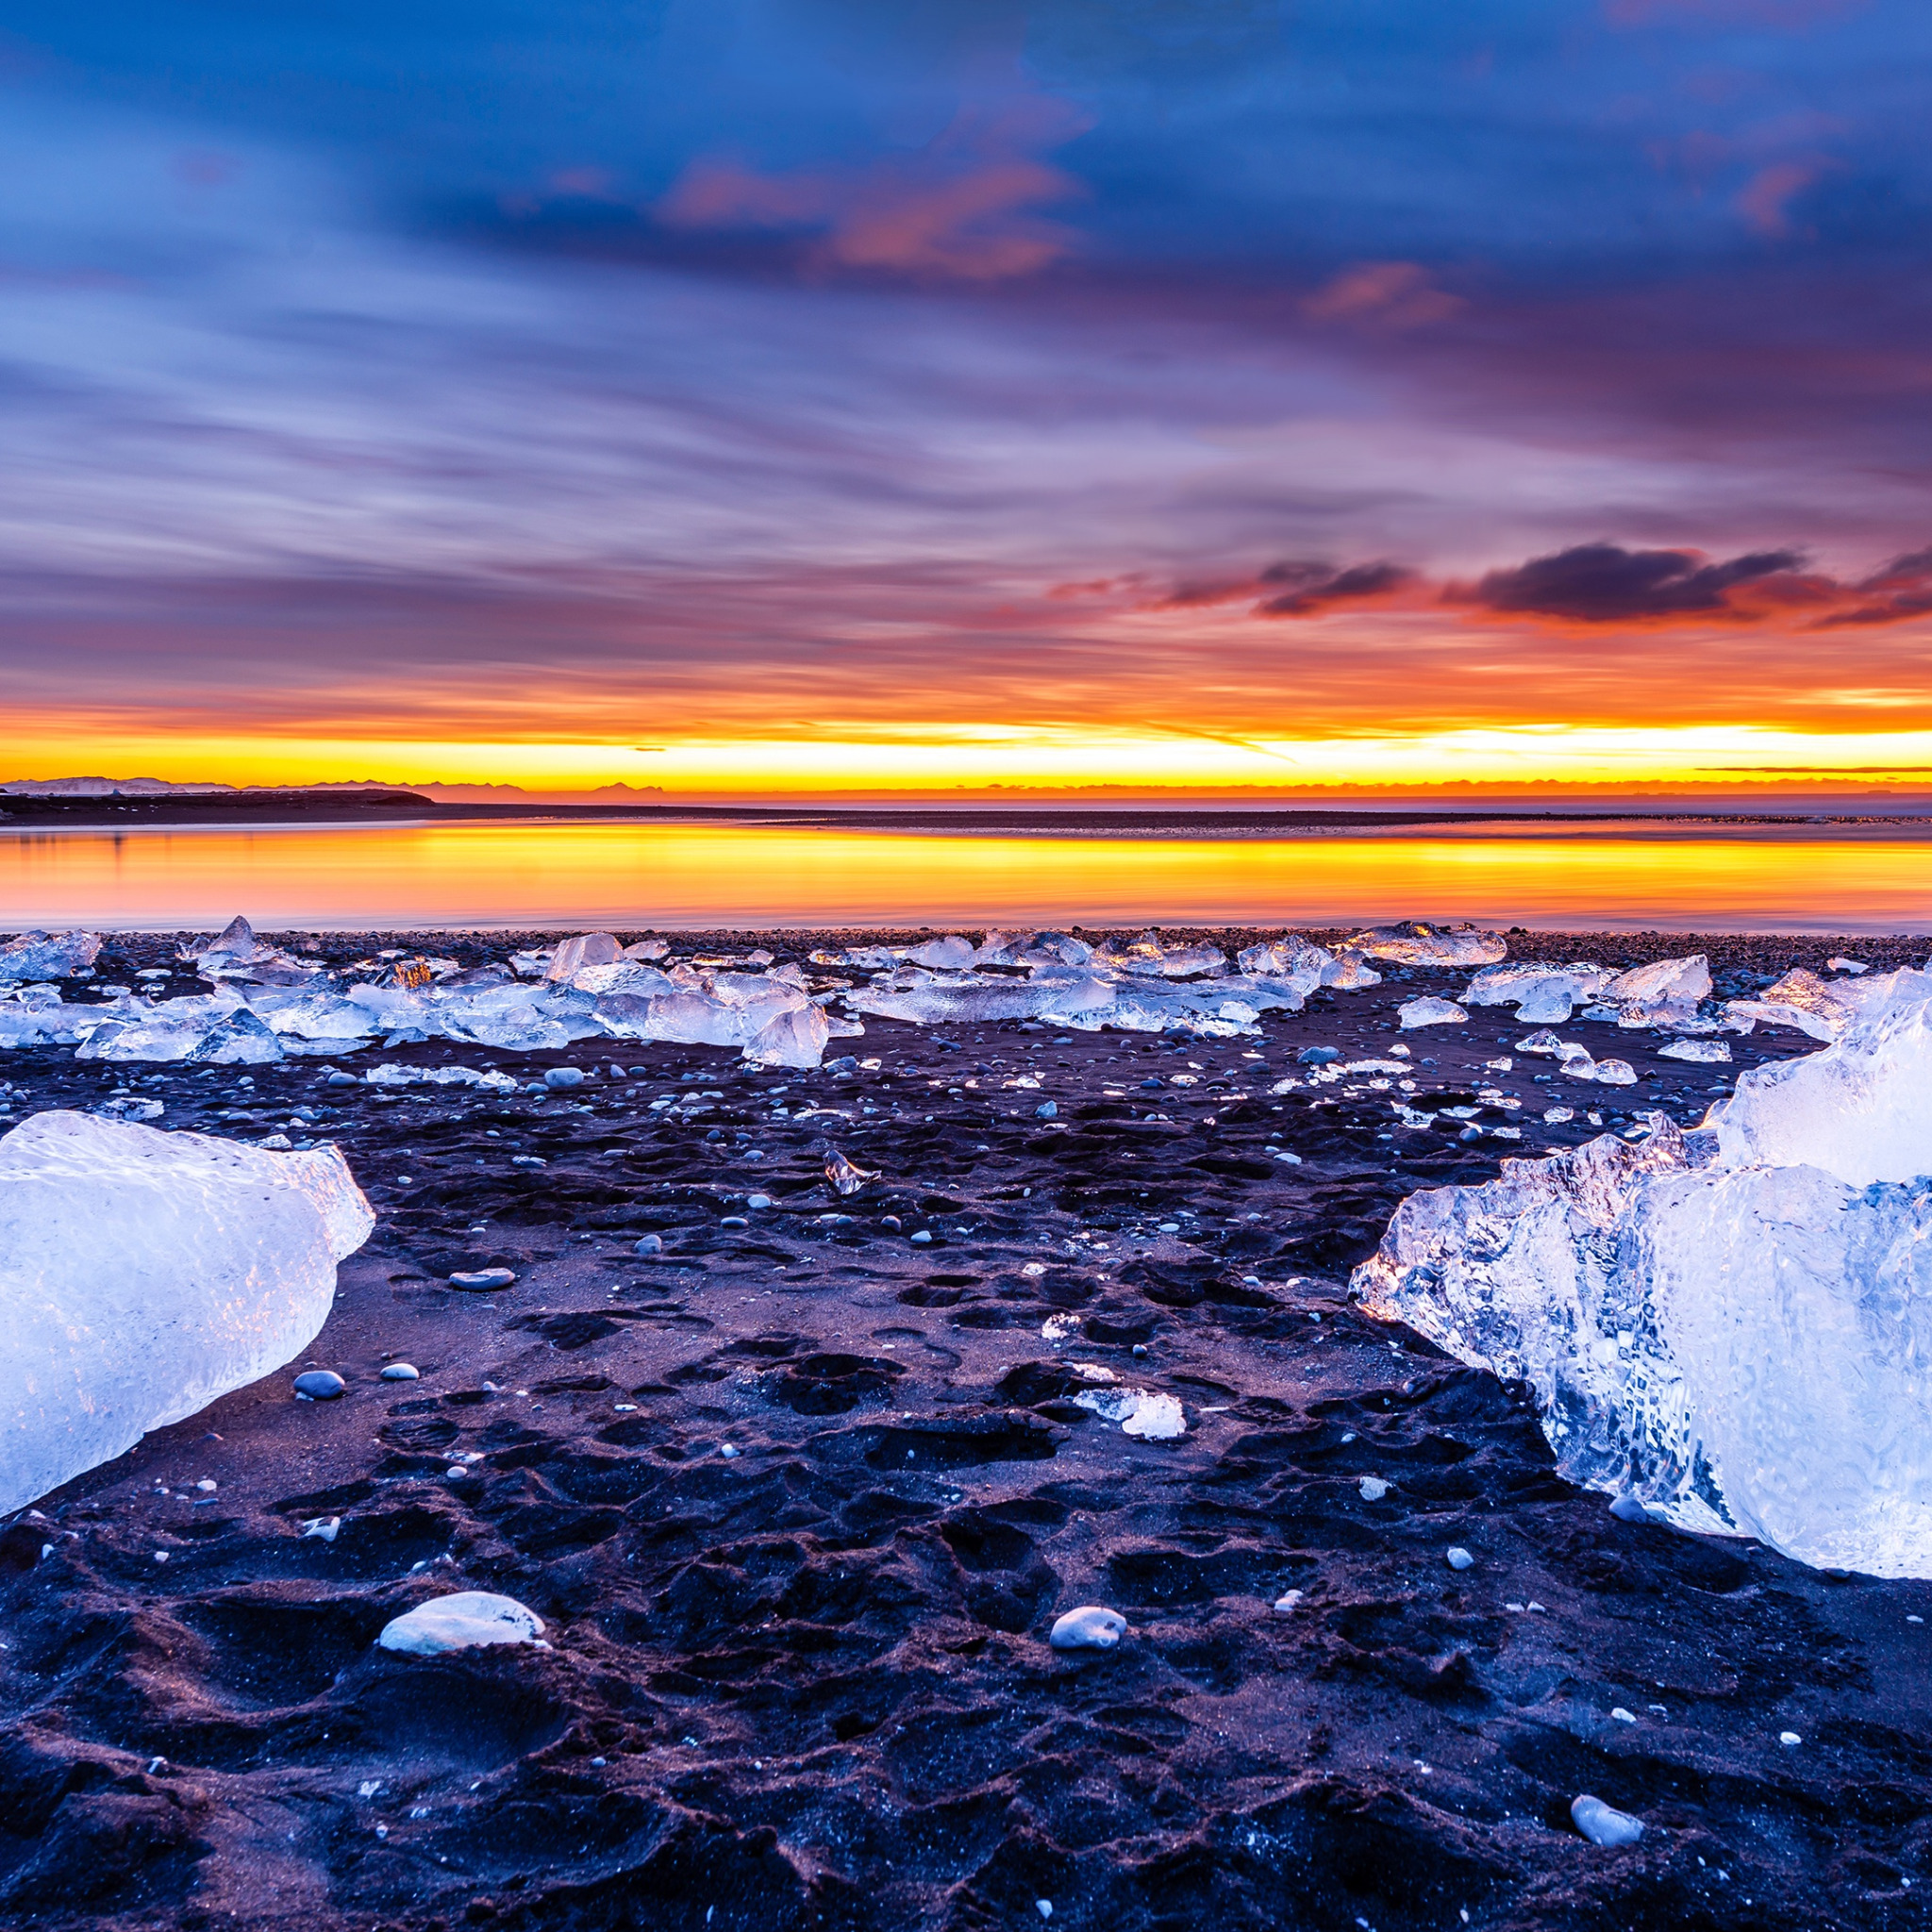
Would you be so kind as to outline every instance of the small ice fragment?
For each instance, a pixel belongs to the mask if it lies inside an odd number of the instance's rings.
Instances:
[[[1617,1496],[1609,1505],[1609,1513],[1618,1520],[1628,1523],[1641,1523],[1649,1521],[1649,1512],[1642,1501],[1633,1494],[1625,1493]]]
[[[1544,1110],[1542,1117],[1546,1124],[1562,1124],[1574,1119],[1574,1109],[1565,1107],[1552,1107]]]
[[[1127,1628],[1125,1619],[1117,1612],[1099,1606],[1082,1606],[1065,1612],[1055,1621],[1049,1636],[1050,1646],[1058,1650],[1110,1649],[1116,1646]]]
[[[1054,1907],[1051,1901],[1044,1898],[1035,1900],[1036,1908],[1043,1920],[1050,1920],[1054,1911]]]
[[[1635,1724],[1638,1721],[1635,1715],[1624,1707],[1612,1707],[1610,1713],[1611,1720],[1627,1724]]]
[[[1459,1545],[1451,1545],[1445,1553],[1445,1561],[1451,1569],[1459,1572],[1466,1571],[1474,1566],[1475,1559],[1468,1549]]]
[[[391,1621],[377,1638],[378,1646],[391,1652],[431,1657],[464,1648],[537,1642],[545,1627],[541,1619],[516,1600],[490,1592],[461,1591],[431,1600]]]
[[[1846,973],[1855,975],[1862,974],[1870,970],[1868,963],[1842,957],[1835,957],[1826,961],[1827,970]]]
[[[409,1363],[397,1361],[386,1364],[380,1373],[380,1379],[387,1381],[412,1381],[420,1379],[419,1371]]]
[[[316,1539],[330,1543],[336,1541],[341,1521],[339,1517],[318,1518],[302,1521],[299,1532],[304,1539]]]
[[[771,1208],[774,1204],[771,1196],[760,1193],[756,1193],[746,1196],[746,1207],[751,1209],[762,1209]]]
[[[849,1197],[878,1178],[878,1171],[864,1170],[852,1161],[838,1148],[827,1142],[824,1152],[824,1170],[827,1178],[840,1197]]]
[[[1058,1115],[1058,1107],[1055,1101],[1048,1101],[1041,1104],[1035,1109],[1036,1117],[1044,1120],[1055,1120]]]
[[[1412,1030],[1426,1026],[1449,1024],[1467,1024],[1467,1011],[1455,1002],[1431,996],[1425,996],[1404,1003],[1397,1010],[1401,1030]]]
[[[1803,1739],[1801,1735],[1793,1731],[1786,1730],[1779,1733],[1779,1741],[1782,1746],[1789,1748],[1795,1747],[1803,1743]]]
[[[516,1278],[514,1272],[507,1268],[498,1267],[475,1271],[460,1271],[448,1275],[448,1285],[460,1290],[471,1291],[491,1291],[505,1289],[513,1284]]]
[[[1274,1600],[1273,1607],[1277,1613],[1291,1613],[1304,1600],[1305,1592],[1298,1589],[1291,1589]]]
[[[1358,1491],[1363,1500],[1372,1503],[1382,1501],[1388,1493],[1391,1485],[1385,1480],[1372,1475],[1363,1475],[1358,1482]]]
[[[1658,1057],[1694,1063],[1727,1063],[1732,1060],[1732,1055],[1727,1041],[1716,1039],[1679,1039],[1658,1049]]]
[[[334,1372],[318,1370],[306,1372],[297,1375],[293,1383],[294,1392],[312,1401],[332,1399],[341,1396],[346,1387],[344,1379]]]
[[[740,1456],[741,1452],[735,1444],[727,1442],[721,1446],[720,1455],[726,1459],[735,1459]]]
[[[1433,966],[1491,965],[1507,958],[1507,942],[1503,935],[1468,926],[1445,927],[1416,920],[1360,931],[1344,942],[1348,950],[1360,955],[1402,963]]]
[[[1571,1807],[1571,1814],[1579,1833],[1592,1843],[1604,1848],[1614,1848],[1635,1843],[1642,1837],[1644,1828],[1642,1822],[1612,1807],[1597,1797],[1586,1793],[1574,1798]]]

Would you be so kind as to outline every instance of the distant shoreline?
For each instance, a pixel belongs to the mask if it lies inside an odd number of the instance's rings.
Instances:
[[[241,794],[60,796],[0,793],[0,833],[244,826],[259,829],[476,824],[713,824],[762,828],[1017,838],[1145,839],[1257,839],[1416,833],[1432,829],[1448,838],[1472,831],[1573,834],[1624,829],[1628,836],[1808,834],[1932,837],[1932,815],[1915,813],[1724,811],[1614,807],[1559,809],[1464,806],[1385,808],[1332,807],[976,805],[972,806],[611,805],[443,803],[407,790],[358,792],[291,789]]]

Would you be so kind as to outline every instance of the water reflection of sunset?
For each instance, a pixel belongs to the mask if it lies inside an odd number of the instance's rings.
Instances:
[[[159,830],[17,835],[0,841],[0,897],[9,924],[208,927],[242,910],[266,928],[610,924],[627,926],[721,927],[1025,924],[1324,925],[1408,915],[1557,928],[1892,932],[1932,928],[1932,843],[1894,836],[1845,838],[1793,833],[1638,835],[1625,827],[1579,835],[1386,836],[1277,840],[992,838],[597,823]]]

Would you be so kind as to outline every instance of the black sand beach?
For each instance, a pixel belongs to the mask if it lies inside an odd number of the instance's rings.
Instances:
[[[818,1072],[751,1072],[727,1051],[606,1041],[532,1056],[429,1043],[259,1068],[99,1067],[58,1048],[0,1055],[11,1117],[130,1094],[163,1100],[162,1127],[338,1141],[379,1214],[309,1355],[17,1515],[0,1539],[0,1910],[32,1926],[396,1928],[1336,1927],[1906,1927],[1932,1880],[1932,1586],[1809,1571],[1761,1548],[1624,1523],[1559,1480],[1524,1395],[1352,1308],[1344,1289],[1403,1196],[1663,1112],[1689,1123],[1747,1066],[1814,1047],[1783,1028],[1733,1040],[1730,1070],[1658,1059],[1659,1036],[1575,1022],[1559,1030],[1638,1068],[1635,1088],[1584,1086],[1510,1049],[1527,1030],[1504,1008],[1399,1036],[1392,1008],[1468,974],[1397,967],[1367,992],[1320,995],[1255,1041],[1061,1033],[1029,1023],[925,1030],[873,1019]],[[1923,960],[1924,941],[1577,934],[1512,937],[1511,955],[1624,964],[1701,950],[1730,994],[1844,952],[1882,966]],[[403,1658],[373,1647],[389,1618],[457,1588],[505,1592],[542,1616],[552,1646]],[[393,1061],[591,1074],[547,1096],[327,1086],[329,1073]],[[1273,1093],[1311,1044],[1374,1059],[1407,1045],[1427,1128],[1397,1127],[1380,1073]],[[1142,1441],[1080,1403],[1094,1371],[1180,1401],[1185,1436]],[[477,963],[532,935],[326,935],[325,958],[417,947]],[[1045,1636],[1058,1612],[1090,1602],[1119,1610],[1130,1633],[1111,1653],[1057,1655]],[[1600,1850],[1569,1824],[1583,1790],[1645,1820],[1640,1845]],[[831,935],[678,935],[674,950],[808,952]],[[113,941],[98,981],[174,960],[160,935]],[[292,1375],[316,1365],[348,1379],[341,1401],[295,1401]],[[879,1177],[847,1197],[827,1184],[827,1143]],[[510,1268],[504,1291],[455,1291],[452,1272]]]

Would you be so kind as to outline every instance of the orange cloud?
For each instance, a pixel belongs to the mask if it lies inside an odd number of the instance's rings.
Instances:
[[[1357,263],[1341,272],[1302,304],[1305,314],[1316,321],[1353,321],[1403,330],[1447,319],[1466,306],[1460,298],[1434,287],[1423,266],[1404,260]]]
[[[1074,177],[1021,149],[1065,138],[1078,129],[1063,112],[1008,114],[989,119],[968,111],[924,150],[881,158],[862,168],[826,168],[770,174],[729,158],[695,162],[657,206],[656,214],[669,225],[691,229],[762,228],[816,231],[813,255],[820,265],[971,281],[1006,279],[1037,272],[1067,254],[1074,238],[1032,211],[1082,192]]]

